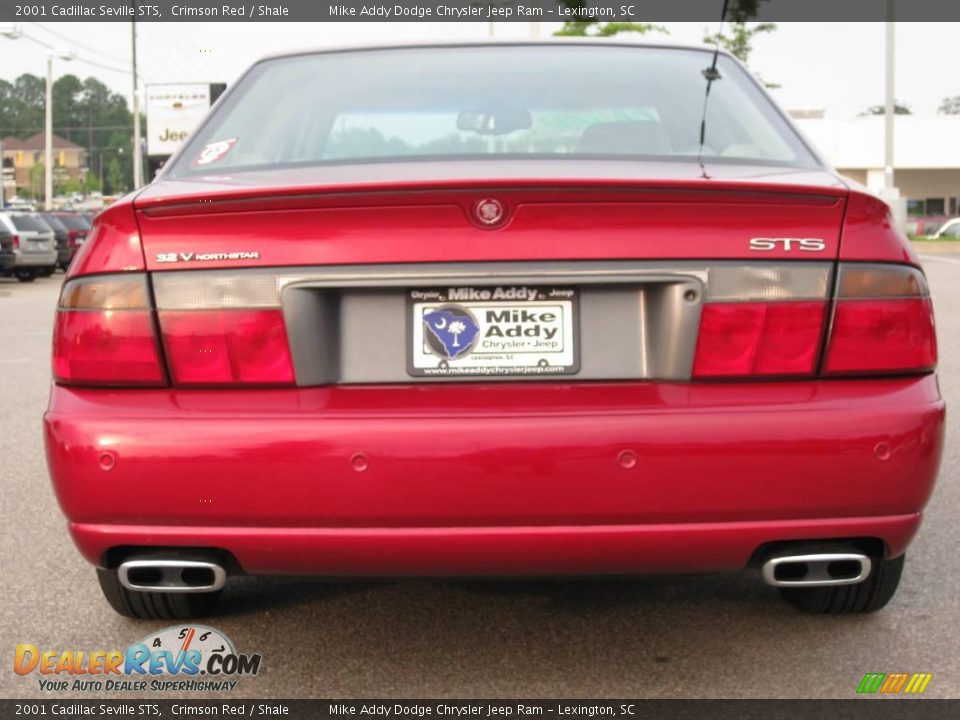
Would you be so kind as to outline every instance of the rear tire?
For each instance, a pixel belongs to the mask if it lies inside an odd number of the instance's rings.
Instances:
[[[121,615],[140,619],[188,619],[206,617],[213,613],[221,594],[220,590],[207,593],[171,593],[131,591],[121,585],[116,570],[97,568],[97,575],[103,595],[112,608]]]
[[[862,614],[874,612],[884,607],[892,599],[899,585],[905,561],[905,554],[893,559],[881,559],[871,558],[873,565],[869,576],[859,584],[828,587],[792,588],[783,587],[779,590],[784,599],[797,610],[810,614]]]
[[[15,272],[15,276],[19,282],[32,282],[36,279],[37,275],[34,271],[19,270]]]

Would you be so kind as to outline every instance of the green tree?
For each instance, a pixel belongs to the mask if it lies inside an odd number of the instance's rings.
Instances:
[[[110,194],[117,194],[124,191],[129,187],[131,176],[124,165],[121,158],[118,158],[115,154],[105,159],[106,165],[105,182],[105,188],[104,192]]]
[[[557,36],[576,36],[609,37],[624,33],[645,34],[651,32],[660,32],[670,34],[664,27],[649,23],[627,22],[611,22],[601,23],[595,16],[591,15],[582,20],[570,21],[565,22],[562,28],[553,34]],[[583,10],[587,9],[587,0],[560,0],[560,4],[569,9]]]
[[[96,191],[102,191],[99,179],[97,175],[91,171],[86,174],[83,183],[82,192],[90,194],[89,193]]]
[[[0,80],[0,134],[24,138],[44,128],[45,87],[44,80],[36,76],[25,74],[19,77],[12,83]]]
[[[753,41],[759,35],[775,31],[777,27],[775,23],[766,22],[752,23],[748,21],[757,16],[760,3],[768,0],[729,0],[722,29],[712,34],[707,34],[704,38],[704,42],[722,47],[746,64],[753,49]]]
[[[104,176],[104,192],[119,194],[130,188],[132,179],[132,135],[133,119],[126,100],[122,95],[113,92],[97,78],[89,77],[83,80],[73,75],[63,75],[55,81],[51,90],[53,99],[52,113],[54,133],[84,147],[87,153],[88,177],[93,176],[93,186],[99,186],[99,177]],[[0,137],[10,135],[23,139],[45,130],[45,79],[25,73],[12,82],[0,81]],[[113,165],[107,165],[112,157]]]
[[[42,162],[36,162],[31,167],[29,173],[29,185],[28,196],[33,199],[38,199],[42,198],[44,192],[45,178],[45,164]]]
[[[885,104],[878,104],[870,107],[860,113],[861,116],[874,115],[881,115],[885,114]],[[894,100],[894,115],[911,115],[912,111],[908,105]]]
[[[960,115],[960,95],[944,98],[938,109],[938,113],[953,115]]]
[[[68,178],[62,183],[55,183],[55,194],[70,194],[81,191],[85,185],[78,179]]]

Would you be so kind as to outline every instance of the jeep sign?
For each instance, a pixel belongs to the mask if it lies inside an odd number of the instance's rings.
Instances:
[[[146,89],[147,101],[147,153],[151,156],[169,156],[178,149],[207,113],[211,104],[211,87],[209,83],[191,83],[187,84],[149,84]]]

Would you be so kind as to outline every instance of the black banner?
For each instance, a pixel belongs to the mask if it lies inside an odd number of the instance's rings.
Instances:
[[[512,720],[531,717],[566,720],[591,720],[598,718],[626,720],[771,720],[782,718],[793,720],[928,720],[960,716],[960,700],[892,699],[827,700],[587,700],[389,700],[273,700],[269,699],[191,700],[158,700],[144,699],[122,700],[0,700],[0,718],[158,718],[189,717],[282,718],[288,720],[492,720]]]
[[[0,0],[0,22],[136,21],[141,22],[215,21],[239,22],[262,21],[295,22],[317,21],[514,22],[559,22],[584,20],[661,22],[672,21],[719,21],[723,0],[525,0],[270,0],[264,2],[245,0],[149,0],[134,2],[119,0]],[[891,19],[899,21],[960,21],[960,3],[954,0],[800,0],[755,0],[756,11],[748,18],[752,21],[880,21]]]

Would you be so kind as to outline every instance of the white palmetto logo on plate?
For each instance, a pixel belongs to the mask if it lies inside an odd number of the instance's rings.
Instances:
[[[455,321],[449,324],[448,331],[449,333],[454,336],[454,340],[452,344],[453,347],[460,347],[459,339],[461,334],[467,329],[464,323],[460,321]]]

